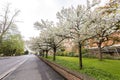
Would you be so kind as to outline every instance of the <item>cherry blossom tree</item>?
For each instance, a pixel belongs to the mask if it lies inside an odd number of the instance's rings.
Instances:
[[[99,10],[100,9],[95,9],[97,10],[93,11],[90,17],[91,21],[91,24],[88,26],[91,27],[92,32],[91,32],[94,37],[93,40],[93,42],[97,44],[99,52],[99,59],[102,60],[102,48],[106,47],[107,46],[113,45],[115,43],[116,39],[116,38],[115,36],[111,36],[112,34],[118,31],[119,31],[118,28],[119,23],[120,19],[120,14],[116,14],[112,12],[117,10],[117,8],[110,7],[108,8],[103,8]],[[104,45],[105,42],[110,41],[110,40],[113,41],[112,43],[108,45]]]
[[[89,39],[90,39],[92,34],[89,34],[89,33],[91,29],[89,29],[89,25],[91,24],[90,15],[92,10],[91,10],[94,6],[100,2],[101,1],[95,0],[92,1],[94,2],[90,3],[89,0],[87,0],[87,6],[78,5],[77,8],[72,7],[70,8],[64,8],[59,12],[57,14],[57,18],[59,19],[59,23],[63,25],[64,25],[65,30],[67,26],[68,31],[70,32],[69,35],[71,36],[72,40],[73,40],[78,44],[79,52],[79,64],[81,70],[82,68],[82,53],[81,49],[82,51],[82,46],[85,41]]]
[[[27,46],[30,50],[40,54],[40,56],[43,56],[44,57],[45,50],[47,52],[46,55],[47,58],[48,51],[49,47],[48,49],[47,45],[44,44],[41,37],[35,37],[37,38],[32,38],[28,41],[26,41],[26,44]],[[46,49],[46,47],[47,47],[47,48]]]
[[[88,0],[87,0],[87,4],[86,6],[82,5],[78,5],[75,9],[73,6],[69,8],[64,8],[59,12],[56,14],[59,21],[56,25],[51,21],[45,20],[47,21],[41,20],[41,22],[37,22],[34,24],[36,29],[40,30],[40,37],[39,37],[41,40],[42,41],[38,40],[39,43],[42,42],[41,45],[45,45],[46,45],[52,49],[54,53],[53,54],[53,60],[57,59],[55,57],[57,49],[60,47],[64,39],[69,38],[78,44],[79,50],[79,64],[81,70],[82,68],[82,47],[85,42],[88,42],[89,39],[93,39],[94,41],[97,45],[98,46],[100,55],[99,58],[102,59],[102,54],[101,50],[103,46],[101,45],[105,42],[111,39],[110,35],[120,29],[116,26],[119,26],[119,23],[120,15],[118,14],[111,13],[111,10],[114,11],[113,9],[109,9],[111,14],[107,15],[106,16],[106,12],[109,12],[108,10],[104,8],[104,9],[100,10],[97,8],[94,7],[101,2],[99,1],[101,0],[94,0],[91,2]],[[40,47],[40,43],[39,46],[37,47]],[[115,10],[117,10],[116,8]],[[45,46],[44,47],[45,50]]]
[[[54,53],[53,54],[53,61],[57,60],[56,59],[56,58],[55,55],[56,57],[56,52],[59,47],[60,47],[62,42],[65,38],[66,37],[61,37],[57,36],[60,32],[60,34],[64,32],[62,31],[63,29],[58,27],[54,25],[52,21],[45,20],[47,21],[41,20],[41,22],[37,22],[35,23],[35,27],[39,30],[41,30],[40,36],[43,36],[43,40],[44,44],[47,44],[50,48],[51,46],[51,50],[52,49]]]

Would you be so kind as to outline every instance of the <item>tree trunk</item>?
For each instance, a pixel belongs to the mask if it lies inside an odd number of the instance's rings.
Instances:
[[[0,35],[0,48],[2,44],[2,37]]]
[[[78,45],[79,44],[78,48],[79,46],[79,66],[81,70],[83,66],[82,65],[82,45],[79,41]]]
[[[101,43],[99,43],[98,46],[99,56],[99,60],[102,60],[102,52]]]
[[[53,61],[57,60],[56,59],[56,47],[53,48],[54,52],[53,57]]]
[[[42,55],[41,51],[40,50],[39,53],[41,57]]]
[[[44,58],[44,53],[45,51],[43,49],[43,55],[42,55]]]
[[[48,50],[46,50],[46,58],[48,58]]]

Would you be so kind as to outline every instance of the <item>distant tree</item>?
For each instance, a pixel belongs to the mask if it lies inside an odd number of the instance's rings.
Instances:
[[[66,33],[62,31],[64,30],[60,28],[59,27],[54,25],[52,21],[45,20],[47,21],[41,20],[41,22],[37,22],[35,23],[35,27],[39,30],[41,30],[40,36],[44,37],[43,38],[43,45],[47,44],[46,45],[46,48],[49,47],[53,50],[54,54],[53,52],[53,61],[57,60],[56,59],[56,52],[59,47],[60,47],[62,42],[65,38],[57,36],[58,33]]]
[[[5,7],[3,12],[0,12],[1,14],[0,14],[0,44],[1,44],[4,35],[6,34],[7,31],[12,27],[13,24],[15,24],[15,17],[16,17],[20,11],[19,10],[16,10],[13,14],[11,14],[12,12],[10,11],[10,4],[7,4],[7,6]],[[2,46],[0,45],[0,46]]]
[[[44,56],[45,52],[46,54],[46,59],[48,56],[48,52],[50,49],[49,45],[48,44],[44,42],[45,36],[43,39],[43,35],[41,36],[40,36],[36,38],[31,38],[28,42],[30,43],[27,44],[30,50],[31,50],[38,53],[39,52],[41,56],[45,57]]]
[[[16,36],[15,34],[13,35],[9,34],[11,35],[6,37],[8,38],[4,38],[2,43],[0,47],[0,52],[1,50],[0,54],[3,54],[5,56],[20,55],[22,55],[24,52],[24,43],[21,37],[21,35],[17,34]]]
[[[27,49],[24,53],[25,55],[30,53],[29,52]]]
[[[12,24],[10,29],[7,30],[7,31],[2,38],[3,41],[2,42],[0,48],[1,51],[0,54],[2,54],[6,56],[9,55],[7,56],[14,55],[22,55],[20,54],[24,53],[24,42],[20,33],[18,30],[17,25],[13,24]]]

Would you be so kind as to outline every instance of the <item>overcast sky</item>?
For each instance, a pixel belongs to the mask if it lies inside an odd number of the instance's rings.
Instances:
[[[24,21],[21,23],[17,23],[18,28],[25,40],[28,40],[30,36],[31,37],[36,36],[38,35],[38,31],[36,31],[33,27],[34,22],[39,21],[42,19],[46,20],[46,19],[54,21],[56,21],[56,13],[62,9],[62,7],[70,7],[71,5],[75,6],[79,4],[86,4],[86,0],[0,0],[0,6],[1,6],[7,3],[11,3],[12,4],[11,6],[15,8],[13,9],[19,9],[21,11],[18,17],[19,21]],[[109,0],[102,0],[102,4],[106,2],[107,1]]]

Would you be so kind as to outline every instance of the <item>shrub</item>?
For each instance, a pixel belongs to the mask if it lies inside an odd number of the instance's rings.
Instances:
[[[88,53],[81,55],[86,58],[97,58],[96,55]]]
[[[84,48],[82,48],[82,54],[84,54],[88,53],[88,50]]]

